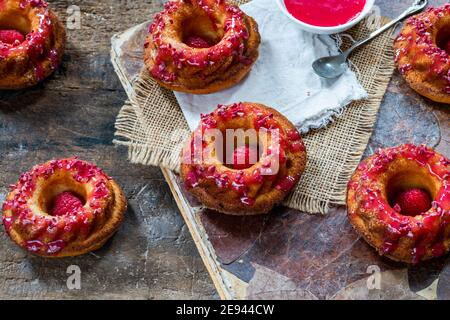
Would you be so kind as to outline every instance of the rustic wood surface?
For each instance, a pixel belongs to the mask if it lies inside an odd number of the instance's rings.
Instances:
[[[131,204],[124,224],[115,237],[102,249],[92,254],[81,257],[61,260],[46,260],[31,256],[14,246],[1,229],[0,236],[0,298],[214,298],[218,297],[177,209],[168,187],[159,169],[128,164],[126,150],[112,146],[115,117],[126,97],[109,61],[110,39],[113,34],[150,19],[152,13],[161,7],[160,1],[57,1],[50,1],[62,19],[66,19],[68,5],[78,5],[82,11],[81,30],[69,30],[69,43],[62,69],[50,79],[37,87],[25,91],[0,93],[0,174],[0,201],[6,194],[8,185],[15,182],[19,174],[35,164],[52,158],[76,155],[96,163],[116,179],[123,187]],[[225,217],[205,214],[203,221],[211,230],[218,229],[217,239],[210,233],[211,239],[225,267],[242,280],[253,280],[250,297],[265,297],[261,284],[267,279],[266,268],[252,269],[249,261],[286,275],[296,281],[289,297],[325,298],[343,284],[360,279],[363,265],[354,264],[350,270],[343,270],[341,279],[328,274],[322,259],[330,259],[330,263],[342,261],[361,261],[361,252],[366,252],[365,262],[377,259],[352,232],[346,220],[344,208],[338,208],[327,218],[304,216],[300,219],[295,218],[296,230],[303,231],[305,236],[301,238],[271,236],[270,230],[281,223],[289,224],[295,213],[282,209],[267,219],[253,221],[254,230],[240,239],[239,246],[229,245],[223,241],[224,230],[239,235],[239,230],[226,228],[237,221],[228,222]],[[376,130],[368,149],[408,142],[425,143],[448,155],[450,148],[449,134],[450,128],[448,107],[435,104],[416,95],[396,73],[385,97]],[[446,284],[450,281],[450,270],[445,259],[440,259],[422,268],[413,268],[406,278],[411,288],[418,291],[429,286],[441,271],[441,280],[437,289],[441,298],[450,297]],[[332,241],[338,232],[348,232],[348,250],[340,255],[340,248],[332,248],[327,252],[289,252],[291,241]],[[78,265],[82,272],[82,290],[69,290],[66,286],[66,268],[71,265]],[[376,1],[384,15],[392,17],[400,13],[412,0],[390,1]],[[316,278],[302,279],[300,268],[307,270],[317,268]],[[395,297],[411,297],[409,292],[401,292],[401,283],[390,293]],[[316,284],[313,290],[298,292],[295,286],[307,287],[309,282]],[[317,228],[302,230],[301,224],[315,224]],[[386,261],[381,267],[392,269],[399,267]],[[260,254],[278,255],[264,261]],[[345,297],[348,292],[337,292],[337,297]],[[264,226],[266,237],[258,238]],[[436,6],[446,1],[430,1]],[[265,265],[266,261],[271,261],[272,265]]]
[[[81,257],[61,260],[47,260],[32,256],[17,248],[0,229],[0,298],[123,298],[166,299],[183,298],[187,299],[218,298],[217,294],[162,175],[160,169],[128,164],[126,148],[116,148],[112,143],[115,117],[127,97],[110,63],[110,40],[112,35],[151,18],[153,12],[160,9],[160,4],[153,1],[140,1],[94,0],[72,1],[48,1],[63,21],[67,19],[67,8],[72,4],[81,8],[81,30],[68,30],[68,49],[65,55],[62,69],[51,78],[35,88],[22,91],[0,93],[0,201],[5,197],[9,185],[16,182],[20,173],[27,170],[33,165],[50,159],[75,155],[97,164],[116,179],[125,191],[130,205],[124,224],[112,240],[102,250]],[[66,268],[71,265],[78,265],[82,273],[81,290],[69,290],[66,286]]]

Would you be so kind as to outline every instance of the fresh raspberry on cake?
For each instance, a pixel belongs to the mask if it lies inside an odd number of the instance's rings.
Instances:
[[[235,150],[233,154],[233,168],[237,170],[244,170],[250,167],[258,161],[258,153],[256,149],[256,148],[244,146],[236,149]]]
[[[425,190],[414,188],[416,189],[410,189],[399,193],[395,198],[395,204],[399,206],[401,210],[400,213],[404,215],[411,216],[416,216],[428,211],[431,207],[431,200],[429,195]]]
[[[63,192],[60,194],[55,198],[53,207],[50,213],[54,216],[60,216],[68,214],[75,212],[81,208],[83,207],[83,205],[80,199],[70,192]]]
[[[2,42],[6,44],[18,44],[22,43],[25,39],[24,35],[18,31],[14,30],[0,30],[0,42]]]
[[[185,42],[188,46],[195,48],[206,48],[210,47],[210,44],[204,39],[200,37],[196,36],[192,36],[188,38],[187,38]]]

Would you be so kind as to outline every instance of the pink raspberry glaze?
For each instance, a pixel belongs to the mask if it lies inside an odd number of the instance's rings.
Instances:
[[[236,167],[225,172],[217,172],[214,166],[206,167],[202,164],[193,165],[185,182],[187,188],[194,188],[208,181],[213,181],[218,188],[229,189],[233,190],[238,194],[241,203],[248,206],[253,206],[256,200],[249,195],[249,191],[255,187],[267,183],[272,184],[274,189],[287,193],[297,184],[300,178],[300,174],[290,175],[282,175],[270,172],[271,163],[275,160],[282,166],[286,164],[287,160],[286,152],[290,152],[289,157],[297,156],[306,150],[300,135],[296,129],[285,130],[270,111],[264,110],[259,107],[242,103],[236,103],[228,106],[220,105],[213,113],[201,116],[201,125],[194,134],[203,135],[206,129],[226,128],[226,123],[231,120],[248,118],[252,119],[254,128],[258,131],[262,129],[272,129],[279,130],[280,134],[280,145],[279,152],[274,153],[270,146],[263,153],[259,161],[261,168],[257,168],[250,172],[240,167]],[[193,143],[194,139],[191,140],[191,154],[184,154],[184,162],[195,159],[196,153]],[[204,148],[205,153],[202,157],[206,158],[208,149]]]
[[[244,42],[249,36],[243,17],[243,13],[237,6],[228,4],[225,0],[178,0],[165,3],[164,10],[156,15],[153,22],[149,27],[149,31],[153,44],[157,50],[157,54],[154,65],[150,72],[152,76],[164,82],[171,82],[175,81],[177,77],[176,72],[167,67],[169,64],[174,66],[178,69],[185,67],[194,67],[200,69],[205,69],[221,61],[225,58],[234,56],[241,62],[247,65],[253,63],[249,58],[244,56],[245,47]],[[211,47],[205,44],[193,46],[197,49],[204,49],[202,50],[193,50],[187,45],[179,47],[175,47],[167,37],[165,33],[168,27],[173,24],[174,15],[180,10],[186,6],[197,7],[204,11],[214,23],[218,20],[215,16],[220,12],[224,15],[225,22],[223,27],[225,35],[223,39],[217,44]],[[145,48],[149,47],[149,42],[145,42]],[[200,43],[196,40],[195,44]]]
[[[412,17],[407,20],[406,25],[412,27],[403,29],[407,30],[400,33],[396,40],[396,44],[403,44],[396,51],[395,60],[398,65],[399,70],[402,75],[406,74],[417,67],[420,70],[425,72],[427,80],[432,82],[436,77],[445,83],[443,90],[445,93],[450,94],[450,58],[449,54],[444,48],[440,48],[435,42],[434,38],[436,31],[436,24],[442,17],[450,15],[450,3],[438,8],[429,8],[423,13]],[[426,56],[432,62],[428,65],[423,64],[423,56]]]
[[[445,157],[438,154],[433,150],[423,146],[406,145],[395,148],[380,150],[372,157],[361,163],[355,174],[358,179],[353,178],[348,184],[349,194],[354,191],[354,198],[349,198],[349,216],[351,220],[363,212],[372,212],[376,214],[376,218],[379,222],[386,226],[383,246],[380,250],[382,254],[392,254],[398,247],[400,239],[406,237],[415,243],[411,253],[413,264],[421,261],[428,248],[431,248],[432,255],[438,257],[447,251],[444,232],[450,222],[450,163]],[[398,208],[392,208],[382,196],[383,190],[377,187],[378,178],[398,159],[407,159],[415,162],[420,166],[426,168],[430,175],[438,179],[442,185],[432,203],[432,208],[427,212],[421,214],[423,220],[400,214]],[[360,211],[354,209],[355,200]]]
[[[3,224],[7,233],[15,232],[20,234],[23,239],[22,246],[32,252],[38,252],[51,255],[59,252],[74,239],[87,238],[97,220],[103,218],[107,204],[111,196],[111,192],[108,186],[109,177],[94,165],[75,158],[68,159],[55,160],[36,166],[31,170],[21,175],[17,184],[11,186],[9,194],[3,205]],[[86,190],[90,190],[86,196],[86,204],[67,211],[65,215],[52,216],[44,212],[36,212],[32,205],[39,197],[36,193],[37,188],[50,179],[61,172],[69,173],[70,179],[73,179],[73,183],[78,183],[86,186]]]
[[[21,0],[19,4],[19,9],[23,10],[30,6],[35,11],[34,13],[39,21],[39,27],[27,34],[24,41],[19,44],[13,43],[12,44],[0,42],[0,61],[12,56],[28,56],[33,66],[36,78],[40,82],[45,76],[43,64],[46,59],[50,59],[52,69],[57,69],[59,62],[57,48],[47,48],[46,43],[47,39],[54,33],[54,28],[50,11],[48,8],[48,4],[43,0]],[[0,12],[3,8],[0,5]]]

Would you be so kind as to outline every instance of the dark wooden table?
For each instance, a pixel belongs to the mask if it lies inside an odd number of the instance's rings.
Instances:
[[[63,20],[68,18],[67,8],[72,4],[81,8],[81,30],[68,30],[68,47],[61,70],[41,85],[24,91],[0,93],[0,201],[4,198],[10,184],[15,182],[20,174],[35,164],[51,159],[76,155],[83,159],[95,162],[119,182],[126,193],[130,206],[125,222],[117,234],[100,251],[80,257],[58,260],[47,260],[30,255],[16,247],[0,229],[0,298],[117,298],[170,299],[177,298],[198,299],[218,297],[177,208],[169,189],[159,169],[130,164],[127,160],[127,150],[112,145],[115,118],[126,97],[109,61],[110,39],[112,35],[151,18],[152,14],[161,8],[161,1],[97,0],[71,1],[55,0],[49,2]],[[426,143],[449,156],[450,119],[448,107],[425,100],[412,92],[396,72],[390,85],[381,110],[376,132],[368,148],[393,145],[405,142]],[[375,3],[380,6],[383,15],[394,17],[410,4],[413,0],[379,0]],[[81,274],[81,290],[69,290],[66,283],[68,277],[67,268],[72,265],[80,266]],[[431,0],[432,5],[444,4],[444,0]]]

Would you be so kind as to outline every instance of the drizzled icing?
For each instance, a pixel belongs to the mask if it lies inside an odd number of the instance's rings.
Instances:
[[[392,254],[398,247],[401,238],[408,238],[413,243],[411,252],[412,262],[417,263],[421,261],[427,250],[431,250],[431,255],[436,257],[445,253],[448,249],[445,244],[444,233],[450,222],[450,162],[443,156],[424,146],[405,145],[397,148],[380,150],[372,157],[360,164],[354,177],[348,184],[349,191],[354,191],[354,198],[348,200],[356,204],[356,211],[349,211],[349,216],[358,215],[371,216],[374,214],[379,223],[383,225],[385,229],[383,246],[379,249],[382,254]],[[427,169],[427,172],[438,180],[442,186],[432,203],[432,208],[427,212],[421,214],[420,218],[401,215],[396,208],[392,208],[383,196],[383,192],[377,185],[378,178],[392,165],[399,159],[408,159]]]
[[[228,58],[233,57],[239,63],[247,65],[252,64],[253,60],[245,55],[246,46],[245,43],[249,36],[249,32],[245,23],[243,12],[236,6],[228,4],[225,0],[178,0],[165,3],[164,10],[156,15],[153,22],[149,27],[150,36],[144,46],[147,50],[151,44],[156,52],[153,58],[154,62],[150,72],[152,76],[161,81],[169,83],[174,82],[177,78],[179,70],[186,68],[195,68],[197,71],[196,77],[207,76],[207,74],[199,73],[198,72],[214,65],[220,64]],[[224,15],[224,21],[223,28],[224,36],[220,42],[210,47],[205,45],[205,41],[201,42],[198,38],[190,48],[187,44],[175,43],[166,32],[174,26],[174,15],[187,6],[194,7],[201,9],[210,19],[213,26],[217,27],[217,14]]]
[[[23,239],[22,246],[32,252],[40,252],[48,254],[55,254],[61,251],[68,243],[74,239],[86,238],[96,222],[104,217],[107,204],[111,196],[108,182],[110,178],[94,165],[75,158],[54,160],[35,167],[31,170],[21,175],[18,182],[10,187],[10,193],[3,205],[3,224],[8,234],[13,230],[21,235]],[[86,197],[86,204],[67,211],[66,215],[52,216],[47,213],[36,212],[34,201],[40,196],[35,194],[37,186],[61,172],[69,173],[73,183],[85,184],[91,190]]]
[[[237,103],[228,106],[220,105],[212,114],[202,115],[200,127],[195,131],[193,136],[199,135],[203,137],[206,130],[213,129],[227,130],[227,122],[239,119],[251,119],[250,128],[259,130],[277,130],[280,134],[280,148],[276,148],[275,152],[270,145],[263,152],[258,163],[244,170],[235,170],[231,169],[218,171],[215,165],[193,164],[185,180],[185,184],[187,188],[207,187],[211,183],[219,189],[233,190],[239,202],[250,207],[254,205],[257,197],[261,194],[251,192],[263,185],[271,185],[270,189],[275,189],[285,193],[290,192],[300,179],[300,173],[290,174],[286,167],[288,160],[299,156],[306,151],[300,135],[296,129],[283,126],[271,112],[254,105],[249,105],[242,103]],[[184,152],[183,157],[183,163],[195,163],[196,151],[193,138],[191,144],[190,153]],[[204,158],[208,156],[208,141],[202,140]],[[281,169],[276,172],[271,172],[271,165],[275,160]]]
[[[49,48],[48,39],[54,35],[54,27],[51,15],[46,2],[42,0],[20,0],[18,6],[20,10],[24,10],[28,7],[31,7],[30,16],[31,14],[30,20],[35,19],[39,20],[39,27],[27,34],[23,42],[11,44],[0,42],[0,63],[9,57],[25,55],[29,57],[31,65],[33,69],[37,81],[41,81],[46,75],[45,66],[44,64],[47,59],[50,60],[50,68],[53,70],[57,68],[59,63],[59,54],[56,48]],[[0,10],[2,10],[1,5]]]
[[[441,83],[436,83],[444,93],[450,94],[450,57],[447,51],[436,44],[436,37],[439,30],[436,30],[438,21],[450,14],[450,4],[447,4],[439,8],[429,8],[422,14],[409,18],[406,23],[406,26],[396,39],[396,49],[395,60],[398,66],[399,72],[404,75],[413,70],[420,70],[423,74],[426,81],[435,83],[437,79]],[[425,56],[428,60],[423,60]]]

